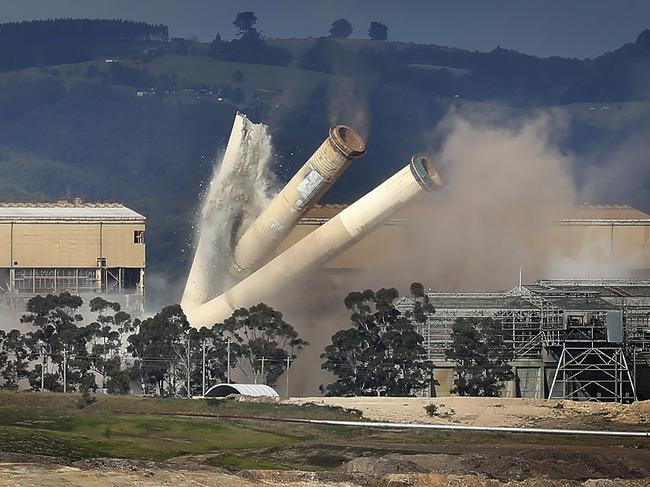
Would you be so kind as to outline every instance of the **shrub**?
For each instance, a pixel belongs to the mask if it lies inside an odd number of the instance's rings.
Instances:
[[[428,416],[432,417],[437,416],[438,412],[438,407],[437,405],[433,403],[428,403],[424,408],[425,411]]]

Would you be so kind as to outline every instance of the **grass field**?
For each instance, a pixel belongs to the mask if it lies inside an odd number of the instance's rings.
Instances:
[[[370,428],[352,428],[295,423],[273,422],[262,418],[294,418],[359,420],[358,412],[315,405],[290,405],[254,402],[148,398],[124,396],[99,396],[95,402],[81,409],[78,404],[79,395],[46,393],[0,391],[0,451],[44,455],[73,459],[108,457],[164,461],[178,456],[197,456],[196,462],[237,469],[256,468],[318,470],[331,469],[352,458],[384,454],[388,452],[410,452],[442,447],[445,452],[474,445],[509,444],[516,438],[517,443],[533,445],[557,444],[583,446],[589,444],[590,438],[554,437],[438,431],[388,431]],[[650,448],[649,441],[612,439],[612,445]]]
[[[277,432],[256,424],[245,424],[231,420],[215,420],[221,416],[304,417],[326,419],[358,419],[357,415],[337,409],[314,406],[301,406],[229,401],[200,401],[196,400],[120,397],[99,397],[96,402],[83,408],[78,407],[78,394],[29,393],[0,392],[0,452],[31,453],[76,459],[98,457],[111,457],[156,460],[160,461],[183,455],[202,454],[227,450],[258,449],[286,446],[314,438],[314,433],[282,428]],[[223,459],[224,465],[237,463],[232,455]]]
[[[359,412],[311,404],[296,405],[228,400],[207,400],[140,398],[128,396],[99,396],[96,402],[80,408],[78,394],[72,394],[0,391],[0,452],[44,455],[71,460],[104,457],[202,464],[234,470],[255,469],[322,471],[333,469],[350,460],[361,457],[379,457],[387,454],[442,453],[456,455],[495,448],[511,448],[515,445],[531,449],[564,447],[582,449],[591,447],[594,439],[583,437],[503,434],[421,430],[386,430],[371,428],[333,426],[271,421],[276,418],[359,420]],[[598,440],[599,447],[650,449],[650,441],[641,439],[602,438]]]

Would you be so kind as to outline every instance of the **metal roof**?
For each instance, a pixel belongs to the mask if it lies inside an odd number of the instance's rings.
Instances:
[[[566,210],[565,214],[555,220],[555,224],[561,224],[602,223],[619,223],[650,224],[650,215],[642,211],[627,205],[598,205],[582,204],[573,208]],[[334,217],[349,205],[345,204],[316,204],[305,213],[302,223],[308,223],[312,219],[321,219],[326,220]],[[425,206],[415,203],[399,211],[393,219],[416,219],[436,214]]]
[[[573,210],[572,214],[566,216],[568,220],[578,219],[593,220],[646,220],[650,219],[650,215],[642,211],[627,205],[603,205],[581,204]]]
[[[230,394],[237,394],[256,397],[262,396],[279,397],[279,394],[274,389],[269,386],[261,384],[233,384],[235,383],[228,384],[224,383],[222,384],[218,384],[211,387],[205,392],[205,397],[224,397]]]
[[[544,299],[553,305],[561,308],[566,311],[595,311],[618,310],[621,309],[599,297],[593,295],[577,296],[567,295],[563,296],[543,295]]]
[[[0,203],[0,220],[18,221],[23,220],[72,220],[115,221],[130,220],[145,221],[144,216],[120,204],[110,203],[103,204],[99,203],[84,203],[76,205],[72,204],[34,204]]]
[[[490,297],[474,297],[469,295],[461,296],[438,296],[435,294],[429,294],[430,302],[435,308],[454,308],[477,309],[536,309],[537,307],[528,301],[520,297],[512,296]]]
[[[507,293],[435,293],[429,292],[427,294],[430,304],[437,309],[498,309],[496,310],[507,309],[531,310],[539,308],[521,296],[517,296]],[[412,306],[413,299],[407,297],[399,300],[395,305],[403,306]]]

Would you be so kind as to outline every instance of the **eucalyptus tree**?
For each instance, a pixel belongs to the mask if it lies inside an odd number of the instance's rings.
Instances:
[[[180,305],[171,305],[164,308],[154,316],[140,322],[137,331],[128,337],[128,350],[135,362],[131,368],[132,376],[137,377],[144,392],[154,392],[161,395],[174,395],[178,393],[179,385],[177,379],[179,374],[184,372],[184,383],[187,383],[187,376],[190,372],[186,359],[187,354],[186,345],[190,336],[190,325]]]
[[[455,362],[456,378],[451,392],[464,396],[482,396],[493,397],[498,396],[505,386],[505,381],[513,380],[514,376],[510,362],[513,356],[512,350],[504,343],[500,324],[491,318],[458,318],[453,326],[451,335],[452,343],[446,351],[446,358]]]
[[[38,389],[42,385],[51,390],[58,390],[63,389],[63,379],[74,388],[75,384],[79,384],[82,378],[89,370],[87,343],[88,338],[87,331],[77,325],[84,320],[79,311],[84,301],[78,296],[71,295],[68,291],[56,295],[49,294],[44,297],[38,295],[27,301],[26,312],[21,318],[21,322],[31,324],[33,328],[25,337],[25,342],[33,356],[39,357],[40,362],[30,374],[30,383],[33,389]]]
[[[0,376],[3,380],[2,388],[17,390],[20,379],[28,377],[29,357],[29,351],[26,346],[25,341],[25,336],[15,329],[8,332],[0,331]]]
[[[290,364],[309,343],[301,338],[293,326],[285,321],[282,313],[263,303],[247,308],[239,308],[222,324],[214,325],[213,330],[223,344],[229,337],[231,341],[231,360],[246,377],[253,381],[273,386]]]
[[[416,302],[416,311],[402,315],[393,303],[400,296],[396,288],[382,288],[377,291],[349,292],[344,301],[345,306],[351,313],[351,327],[335,333],[321,356],[324,361],[321,368],[334,374],[336,381],[320,388],[326,395],[357,395],[364,396],[373,395],[408,396],[431,385],[433,381],[433,367],[422,344],[423,338],[417,331],[415,322],[426,319],[425,312],[433,312],[425,297]]]

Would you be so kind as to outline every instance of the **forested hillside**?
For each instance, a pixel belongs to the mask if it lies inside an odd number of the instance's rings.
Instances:
[[[324,138],[332,122],[350,123],[367,137],[368,155],[354,163],[325,199],[340,202],[354,200],[402,165],[415,152],[435,150],[437,141],[430,132],[449,110],[497,113],[509,118],[523,117],[551,106],[561,107],[568,117],[562,147],[577,154],[577,179],[585,168],[604,164],[633,140],[637,142],[650,126],[650,31],[643,32],[636,41],[592,60],[532,57],[501,48],[485,53],[443,47],[332,37],[317,39],[264,39],[255,28],[255,20],[248,18],[238,24],[239,36],[231,42],[217,36],[211,44],[169,37],[166,27],[121,21],[62,20],[0,25],[0,200],[43,200],[64,197],[121,201],[149,217],[148,269],[175,277],[184,275],[190,258],[194,217],[203,185],[210,174],[214,158],[224,146],[236,109],[271,127],[276,149],[275,171],[280,181],[287,180]],[[604,201],[634,204],[650,211],[650,200],[643,192],[622,190],[601,196]],[[634,177],[639,189],[650,179],[647,171]]]
[[[65,63],[86,61],[109,54],[128,54],[136,48],[145,45],[156,44],[168,41],[168,30],[166,26],[119,20],[53,19],[14,23],[0,24],[0,71],[4,71],[32,66],[44,66]]]

